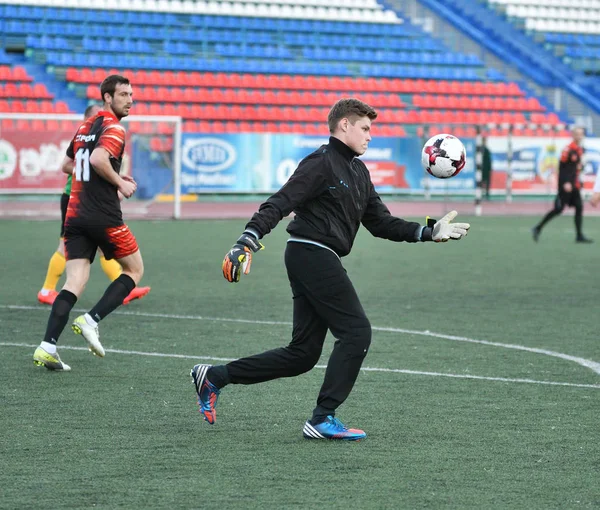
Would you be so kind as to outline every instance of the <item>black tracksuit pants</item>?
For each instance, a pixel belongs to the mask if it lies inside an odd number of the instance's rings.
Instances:
[[[331,331],[336,340],[327,367],[312,419],[313,425],[323,421],[327,415],[334,415],[337,408],[346,400],[352,389],[371,342],[371,327],[353,286],[339,258],[330,250],[306,243],[288,242],[285,254],[285,262],[293,295],[293,324],[292,341],[288,346],[271,350],[260,354],[236,360],[226,365],[228,382],[236,384],[252,384],[283,377],[293,377],[311,370],[319,361],[327,331]]]

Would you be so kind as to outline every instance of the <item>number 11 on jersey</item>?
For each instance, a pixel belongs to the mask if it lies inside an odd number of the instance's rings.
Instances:
[[[90,179],[90,170],[89,155],[90,157],[89,149],[79,148],[75,156],[75,180],[80,181],[88,182]]]

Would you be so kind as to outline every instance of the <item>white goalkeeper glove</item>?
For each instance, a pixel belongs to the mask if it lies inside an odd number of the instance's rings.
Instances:
[[[471,224],[465,223],[450,223],[457,216],[458,212],[454,210],[448,213],[434,224],[432,232],[432,240],[436,242],[445,242],[451,239],[458,240],[467,235]]]

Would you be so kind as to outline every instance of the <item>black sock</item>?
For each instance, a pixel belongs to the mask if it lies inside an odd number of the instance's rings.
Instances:
[[[327,420],[327,416],[335,416],[335,411],[329,410],[322,408],[318,407],[314,409],[312,419],[311,417],[310,423],[313,425],[317,425]]]
[[[230,380],[226,365],[212,366],[207,372],[206,377],[213,385],[220,389],[229,384]]]
[[[45,334],[44,341],[56,345],[59,337],[68,322],[70,312],[74,306],[78,298],[72,292],[62,289],[53,303]]]
[[[134,289],[136,285],[133,279],[129,276],[125,274],[122,274],[111,283],[100,300],[98,302],[88,313],[97,323],[123,303],[123,301],[128,294]]]

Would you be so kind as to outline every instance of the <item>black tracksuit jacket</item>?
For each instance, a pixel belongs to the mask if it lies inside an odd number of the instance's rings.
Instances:
[[[361,222],[372,235],[394,241],[417,242],[421,231],[421,225],[392,216],[373,186],[368,169],[355,152],[337,138],[330,137],[329,142],[302,160],[296,170],[283,187],[262,204],[246,226],[261,238],[270,232],[281,219],[294,212],[295,216],[286,230],[293,236],[313,240],[329,247],[342,257],[350,252]]]

